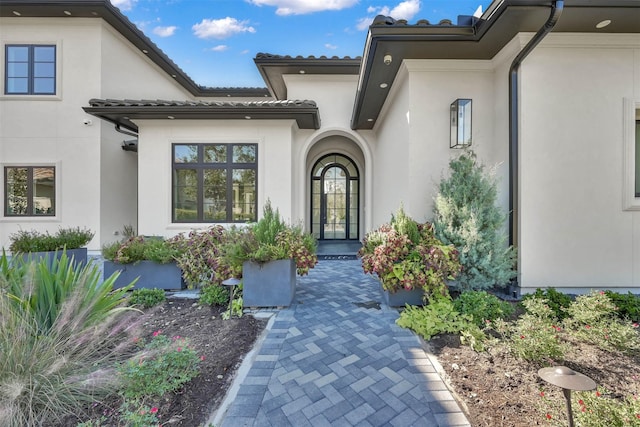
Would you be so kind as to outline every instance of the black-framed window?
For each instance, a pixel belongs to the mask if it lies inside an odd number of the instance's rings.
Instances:
[[[191,223],[195,222],[216,223],[249,222],[257,222],[257,144],[183,143],[172,145],[173,182],[172,187],[172,222],[180,223],[184,222]]]
[[[4,93],[8,95],[14,94],[21,95],[54,95],[56,91],[56,45],[15,45],[11,44],[5,46],[5,88]]]
[[[5,216],[55,216],[56,207],[55,192],[55,167],[51,166],[6,166],[4,169],[4,212]]]

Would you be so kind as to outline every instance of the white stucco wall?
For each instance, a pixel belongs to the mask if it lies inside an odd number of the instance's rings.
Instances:
[[[372,151],[377,136],[371,131],[354,131],[349,127],[357,88],[358,75],[314,75],[310,74],[300,75],[284,75],[289,99],[312,99],[318,106],[321,122],[321,128],[317,130],[294,130],[293,135],[294,141],[292,146],[294,162],[293,168],[294,184],[294,212],[298,218],[303,219],[306,226],[310,228],[310,169],[319,157],[334,152],[343,154],[353,159],[358,166],[360,175],[360,207],[359,238],[363,237],[366,230],[370,229],[371,220],[373,177],[375,170],[372,166]]]
[[[210,224],[171,224],[172,168],[171,143],[258,143],[258,207],[260,214],[266,200],[270,199],[272,206],[280,211],[283,218],[297,220],[292,214],[293,189],[292,174],[292,128],[296,126],[293,120],[266,121],[256,120],[249,121],[227,120],[212,121],[206,120],[188,121],[180,120],[168,121],[144,120],[137,123],[140,128],[138,154],[139,233],[145,235],[160,235],[168,237],[194,229],[206,228]]]
[[[521,283],[524,293],[544,285],[570,290],[585,290],[590,288],[617,287],[623,291],[640,286],[640,212],[623,210],[624,151],[623,102],[625,98],[640,98],[640,37],[636,35],[572,35],[550,34],[523,64],[521,79],[521,171],[520,196],[521,234],[520,239]]]
[[[56,232],[59,227],[88,227],[97,233],[90,245],[90,249],[98,249],[100,245],[100,146],[99,142],[101,125],[94,119],[92,127],[83,124],[84,119],[92,118],[82,111],[81,106],[86,104],[89,94],[99,94],[100,57],[99,50],[94,48],[100,44],[97,20],[90,22],[83,20],[72,21],[61,19],[33,19],[29,18],[13,19],[1,18],[0,23],[0,40],[2,44],[0,63],[4,64],[4,43],[29,44],[55,44],[57,48],[58,92],[56,96],[10,96],[0,95],[0,165],[56,165],[56,216],[51,218],[6,218],[0,215],[0,246],[8,247],[9,235],[20,229]],[[0,80],[4,82],[4,65],[0,71]]]
[[[61,227],[86,227],[96,232],[96,236],[89,246],[89,250],[99,250],[103,244],[120,238],[119,232],[127,225],[137,226],[137,154],[121,150],[122,140],[135,138],[115,132],[113,125],[86,114],[82,109],[91,98],[130,99],[168,99],[185,100],[192,97],[124,38],[100,19],[2,18],[0,22],[0,40],[3,46],[7,43],[26,44],[54,44],[57,48],[57,96],[0,96],[0,164],[5,165],[55,165],[57,177],[56,214],[54,218],[0,218],[0,246],[8,246],[10,235],[19,229],[31,229],[54,232]],[[0,53],[4,64],[4,46]],[[92,121],[90,125],[84,124],[85,119]],[[4,81],[4,66],[0,75]]]
[[[406,212],[419,221],[431,220],[433,215],[433,199],[436,194],[436,185],[447,171],[450,159],[459,154],[459,150],[449,149],[450,133],[449,120],[450,104],[458,98],[472,98],[472,146],[481,162],[491,167],[500,162],[506,162],[508,154],[504,140],[496,140],[494,132],[496,103],[494,62],[488,61],[445,61],[405,60],[383,109],[383,118],[376,126],[378,138],[375,155],[375,191],[374,223],[387,222],[402,202]],[[501,191],[505,193],[508,182],[501,182]]]
[[[391,214],[396,212],[402,202],[404,205],[405,211],[416,218],[410,202],[412,197],[409,191],[410,185],[410,169],[407,164],[410,147],[410,129],[408,116],[410,105],[410,87],[406,68],[402,68],[391,87],[391,91],[379,116],[374,129],[377,137],[373,152],[373,175],[374,199],[371,213],[373,229],[384,223],[389,222]]]

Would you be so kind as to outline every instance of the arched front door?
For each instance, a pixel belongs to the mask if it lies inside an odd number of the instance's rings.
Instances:
[[[357,240],[359,227],[359,175],[357,167],[352,160],[342,154],[331,154],[323,157],[317,161],[313,167],[311,177],[311,201],[312,233],[318,240]]]

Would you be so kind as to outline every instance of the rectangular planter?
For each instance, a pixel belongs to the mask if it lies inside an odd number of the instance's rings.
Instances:
[[[23,261],[34,261],[37,263],[44,259],[49,267],[51,266],[54,260],[59,259],[64,252],[70,260],[73,258],[72,263],[73,261],[74,266],[83,265],[87,265],[87,248],[79,248],[75,249],[70,249],[65,251],[61,250],[55,251],[33,252],[22,254]]]
[[[383,289],[381,284],[380,284],[383,297],[385,303],[390,307],[403,307],[407,304],[412,305],[422,306],[424,304],[423,299],[424,293],[422,289],[405,290],[403,289],[392,293]]]
[[[245,262],[243,266],[243,303],[244,307],[286,307],[291,305],[295,294],[296,282],[296,269],[294,260],[288,259],[284,260],[269,261],[265,263]]]
[[[114,284],[114,288],[121,288],[126,286],[139,277],[133,289],[147,288],[152,289],[176,290],[184,288],[181,271],[174,262],[165,264],[159,264],[152,261],[142,261],[131,264],[120,264],[105,260],[104,263],[104,279],[110,277],[114,272],[121,271],[120,275]]]

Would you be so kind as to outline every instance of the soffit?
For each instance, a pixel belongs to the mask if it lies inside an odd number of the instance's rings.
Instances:
[[[491,5],[479,20],[471,25],[430,25],[422,21],[414,25],[409,25],[404,21],[397,21],[379,15],[371,26],[368,34],[351,124],[353,129],[373,129],[403,59],[491,59],[517,34],[523,32],[536,32],[544,25],[550,14],[551,1],[519,0],[505,0],[504,2],[496,1]],[[567,0],[562,14],[553,32],[594,33],[640,33],[640,0]],[[594,25],[608,18],[613,22],[605,28],[597,29]],[[383,64],[385,55],[391,55],[393,59],[390,65]],[[380,84],[386,84],[386,88],[381,88]]]
[[[299,56],[294,57],[286,55],[277,55],[265,53],[258,53],[254,61],[259,71],[267,85],[272,96],[277,99],[282,100],[287,99],[287,87],[282,75],[290,74],[299,75],[358,75],[360,70],[361,58],[342,57],[342,58],[336,56],[330,57],[323,56],[317,57],[311,56],[307,57]]]
[[[192,119],[221,120],[275,120],[294,119],[300,129],[320,129],[320,118],[316,102],[306,100],[288,101],[251,101],[247,102],[197,101],[134,100],[115,100],[93,99],[89,101],[90,107],[83,107],[84,111],[97,117],[111,122],[134,132],[138,132],[138,127],[135,123],[135,119],[169,120]]]

